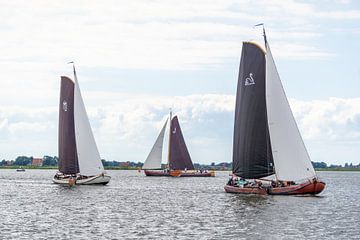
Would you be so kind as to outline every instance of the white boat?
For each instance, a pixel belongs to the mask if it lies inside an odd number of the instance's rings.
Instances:
[[[73,66],[74,77],[74,81],[65,76],[61,76],[61,86],[59,112],[59,143],[58,147],[59,153],[59,172],[53,177],[53,182],[58,184],[77,185],[104,184],[105,185],[110,181],[111,177],[105,172],[91,128],[82,97],[76,75],[75,66]]]

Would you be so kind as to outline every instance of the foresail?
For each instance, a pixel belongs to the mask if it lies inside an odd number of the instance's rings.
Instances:
[[[89,176],[97,175],[104,172],[104,169],[101,160],[91,128],[87,114],[81,94],[78,82],[75,75],[74,109],[75,131],[76,136],[76,140],[77,152],[79,164],[80,172],[82,175]]]
[[[170,169],[177,170],[193,170],[194,168],[192,161],[185,142],[179,123],[177,116],[176,116],[171,120],[170,137],[170,146],[169,161],[169,165]]]
[[[298,128],[290,107],[279,76],[268,44],[266,44],[266,89],[267,111],[271,144],[275,167],[276,176],[280,180],[290,180],[294,181],[313,178],[316,175]]]
[[[273,174],[273,159],[271,151],[271,146],[269,136],[266,110],[265,89],[265,52],[257,45],[250,42],[244,42],[243,44],[239,72],[236,100],[233,145],[233,173],[244,178],[262,178]]]
[[[143,166],[143,169],[159,169],[161,168],[162,156],[163,144],[166,127],[168,121],[167,119],[157,138],[145,162]]]
[[[59,171],[65,174],[74,174],[79,173],[79,168],[76,150],[75,130],[74,125],[74,83],[69,77],[62,76],[61,79],[60,97],[59,108],[59,120],[58,141]]]

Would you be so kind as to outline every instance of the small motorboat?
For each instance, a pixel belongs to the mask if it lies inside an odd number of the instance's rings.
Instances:
[[[20,168],[16,169],[16,172],[25,172],[25,169],[23,168]]]

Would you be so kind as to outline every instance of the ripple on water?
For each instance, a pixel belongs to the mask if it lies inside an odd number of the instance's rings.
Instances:
[[[228,176],[228,172],[219,172],[215,178],[166,178],[146,177],[136,171],[109,171],[112,176],[109,186],[77,186],[71,188],[52,184],[51,179],[55,171],[49,170],[31,170],[21,173],[10,170],[0,170],[0,239],[48,239],[52,238],[73,239],[231,239],[359,239],[360,194],[358,188],[360,173],[354,172],[321,172],[320,176],[328,183],[324,193],[319,197],[259,196],[226,194],[223,189]]]

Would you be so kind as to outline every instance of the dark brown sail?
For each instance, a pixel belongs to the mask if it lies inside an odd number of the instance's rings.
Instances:
[[[74,82],[70,78],[62,76],[61,79],[60,102],[59,107],[59,140],[58,144],[59,156],[59,171],[65,174],[74,174],[79,173],[79,166],[77,156],[75,135],[74,114]]]
[[[260,47],[253,43],[243,42],[238,81],[236,101],[233,145],[233,173],[244,178],[259,178],[274,174],[273,165],[273,159],[269,134],[266,105],[265,80],[265,53]]]
[[[171,125],[170,132],[171,130],[170,139],[170,146],[169,161],[169,165],[170,169],[175,170],[193,170],[194,168],[193,164],[186,145],[184,140],[177,116],[175,116],[171,121]]]

